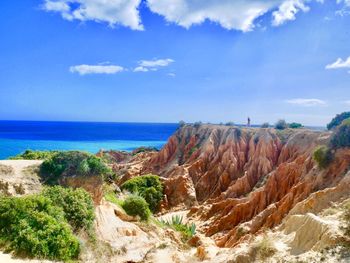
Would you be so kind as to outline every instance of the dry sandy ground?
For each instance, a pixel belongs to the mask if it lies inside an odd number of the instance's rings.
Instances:
[[[10,166],[14,170],[10,173],[4,173],[0,171],[0,180],[4,182],[8,182],[10,185],[10,191],[12,194],[16,194],[13,186],[16,185],[22,184],[25,190],[25,194],[38,193],[41,189],[41,185],[38,174],[37,176],[38,166],[43,162],[39,160],[0,160],[0,165]]]

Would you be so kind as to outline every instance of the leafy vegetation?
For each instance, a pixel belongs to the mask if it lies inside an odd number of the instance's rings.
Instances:
[[[80,248],[79,241],[73,234],[71,229],[65,220],[63,211],[60,207],[54,206],[52,201],[48,198],[42,195],[33,195],[35,196],[17,197],[4,197],[0,198],[0,236],[1,244],[9,250],[13,250],[19,253],[33,257],[60,260],[67,260],[77,258]]]
[[[153,213],[157,211],[159,206],[160,201],[163,199],[163,186],[158,176],[149,174],[151,175],[148,175],[135,177],[127,181],[121,185],[121,189],[129,191],[131,193],[137,194],[144,198],[149,206],[150,209]]]
[[[200,121],[196,122],[192,125],[196,128],[200,128],[198,127],[202,126],[202,122]]]
[[[144,198],[140,196],[136,195],[131,195],[126,198],[122,204],[122,207],[128,215],[135,216],[139,216],[141,220],[146,221],[148,221],[151,215],[151,212],[149,208],[148,204]]]
[[[302,124],[294,122],[293,122],[289,124],[288,123],[288,127],[292,129],[296,129],[301,128],[304,126]]]
[[[179,128],[181,128],[185,126],[186,124],[186,122],[182,120],[180,120],[178,124]]]
[[[187,224],[183,223],[183,217],[178,215],[174,215],[176,216],[172,216],[171,220],[160,220],[160,223],[164,225],[172,228],[177,231],[181,233],[185,241],[186,240],[187,240],[194,236],[196,233],[196,225],[193,223],[189,225],[190,224]]]
[[[288,126],[285,120],[278,120],[275,125],[275,129],[282,130],[286,129],[287,127],[288,129]]]
[[[331,138],[330,144],[332,148],[339,148],[346,147],[350,147],[350,119],[347,119],[343,121],[342,124],[337,127],[334,132]]]
[[[343,209],[343,217],[345,221],[345,224],[344,229],[345,235],[349,236],[350,238],[350,201],[348,201],[344,204]]]
[[[233,122],[229,122],[225,123],[225,126],[235,126],[235,123]]]
[[[58,153],[58,151],[40,151],[26,150],[26,151],[22,153],[15,156],[9,158],[9,159],[14,160],[44,160],[52,157]]]
[[[134,155],[145,152],[156,152],[160,151],[156,148],[154,147],[149,147],[141,146],[143,147],[136,148],[136,149],[132,151],[132,155]]]
[[[48,184],[56,184],[60,176],[72,176],[76,175],[81,176],[89,176],[93,175],[96,176],[107,177],[112,174],[111,169],[99,158],[91,154],[83,152],[75,151],[69,151],[65,152],[59,152],[43,162],[40,168],[42,175]]]
[[[114,190],[113,189],[112,185],[109,185],[105,184],[104,187],[104,196],[105,200],[106,200],[119,206],[122,207],[123,201],[124,200],[119,199],[116,194]]]
[[[345,120],[350,118],[350,112],[344,112],[340,114],[338,114],[336,115],[327,126],[327,129],[330,130],[338,126]]]
[[[323,169],[327,167],[332,162],[333,156],[331,150],[326,146],[320,146],[316,148],[313,154],[313,158],[317,163],[319,167],[319,168]]]
[[[56,186],[52,187],[48,187],[43,190],[42,195],[50,199],[54,205],[62,208],[64,213],[65,218],[73,228],[75,231],[83,229],[86,230],[90,230],[92,227],[94,219],[94,208],[92,199],[89,193],[88,193],[83,189],[80,188],[76,189],[68,188],[64,188],[60,186]]]
[[[270,124],[266,122],[262,124],[261,127],[262,128],[269,128]]]

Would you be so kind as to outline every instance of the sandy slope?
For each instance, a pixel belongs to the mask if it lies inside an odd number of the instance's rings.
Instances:
[[[43,162],[39,160],[0,160],[0,165],[9,166],[13,168],[13,172],[9,174],[5,174],[0,172],[0,180],[10,183],[10,192],[15,195],[15,191],[12,185],[16,185],[22,184],[25,190],[25,194],[35,193],[39,192],[41,188],[41,184],[37,172],[38,166]]]

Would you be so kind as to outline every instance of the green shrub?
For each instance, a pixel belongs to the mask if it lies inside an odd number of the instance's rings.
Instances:
[[[0,198],[0,238],[6,245],[7,249],[13,250],[19,253],[34,257],[58,260],[67,260],[77,258],[80,247],[79,242],[72,232],[65,220],[63,211],[59,207],[53,206],[51,200],[43,196],[37,195],[24,197],[6,197]]]
[[[150,217],[151,213],[148,204],[143,197],[135,195],[131,195],[126,198],[122,205],[122,207],[128,215],[134,216],[138,216],[144,221],[148,221]]]
[[[147,175],[143,176],[135,177],[127,181],[121,185],[121,189],[129,191],[131,193],[136,193],[143,197],[146,201],[148,203],[149,207],[152,212],[156,212],[159,206],[160,201],[163,199],[163,187],[158,176],[154,175]]]
[[[288,123],[288,127],[292,129],[296,129],[304,127],[303,126],[303,125],[299,123],[294,122],[289,124]]]
[[[262,128],[269,128],[270,124],[269,126],[269,123],[266,122],[262,124],[261,127]]]
[[[343,217],[345,221],[344,232],[345,230],[345,235],[349,236],[350,238],[350,203],[348,200],[343,206]]]
[[[342,112],[344,113],[338,114],[336,115],[327,126],[327,129],[330,130],[338,126],[346,119],[350,118],[350,112]]]
[[[225,126],[235,126],[235,123],[233,122],[229,122],[225,123]]]
[[[40,151],[26,150],[26,151],[22,153],[15,156],[9,158],[9,159],[14,160],[42,160],[50,158],[59,152],[57,151]]]
[[[59,152],[43,162],[40,168],[42,175],[48,184],[56,184],[60,176],[89,176],[91,175],[108,177],[112,172],[110,168],[99,158],[91,154],[83,152],[75,151],[69,151],[65,152]]]
[[[175,215],[174,217],[173,215],[170,221],[166,220],[160,220],[160,223],[166,226],[168,226],[181,233],[183,237],[184,240],[186,241],[192,237],[196,234],[196,225],[193,223],[189,225],[190,224],[187,224],[183,223],[183,217],[178,215]]]
[[[286,129],[287,127],[288,129],[288,126],[285,120],[278,120],[276,124],[275,125],[275,129],[282,130]]]
[[[317,163],[319,167],[319,168],[323,169],[327,167],[332,161],[333,157],[330,149],[326,146],[320,146],[316,148],[313,154],[313,158]]]
[[[350,147],[350,125],[349,120],[345,120],[341,125],[336,128],[331,138],[330,144],[332,148],[339,148],[346,147]]]
[[[200,121],[196,122],[192,125],[197,129],[202,126],[202,122]]]
[[[80,188],[76,189],[68,188],[64,188],[60,186],[55,186],[53,187],[48,187],[43,190],[42,194],[53,202],[53,204],[63,209],[65,218],[73,228],[75,230],[85,229],[86,230],[90,230],[93,224],[94,218],[94,207],[92,199],[89,193],[88,193],[83,189]]]

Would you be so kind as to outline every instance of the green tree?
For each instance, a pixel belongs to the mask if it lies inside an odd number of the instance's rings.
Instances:
[[[350,118],[350,112],[344,112],[340,114],[338,114],[333,118],[329,124],[327,124],[327,129],[330,130],[338,126],[346,119]]]

